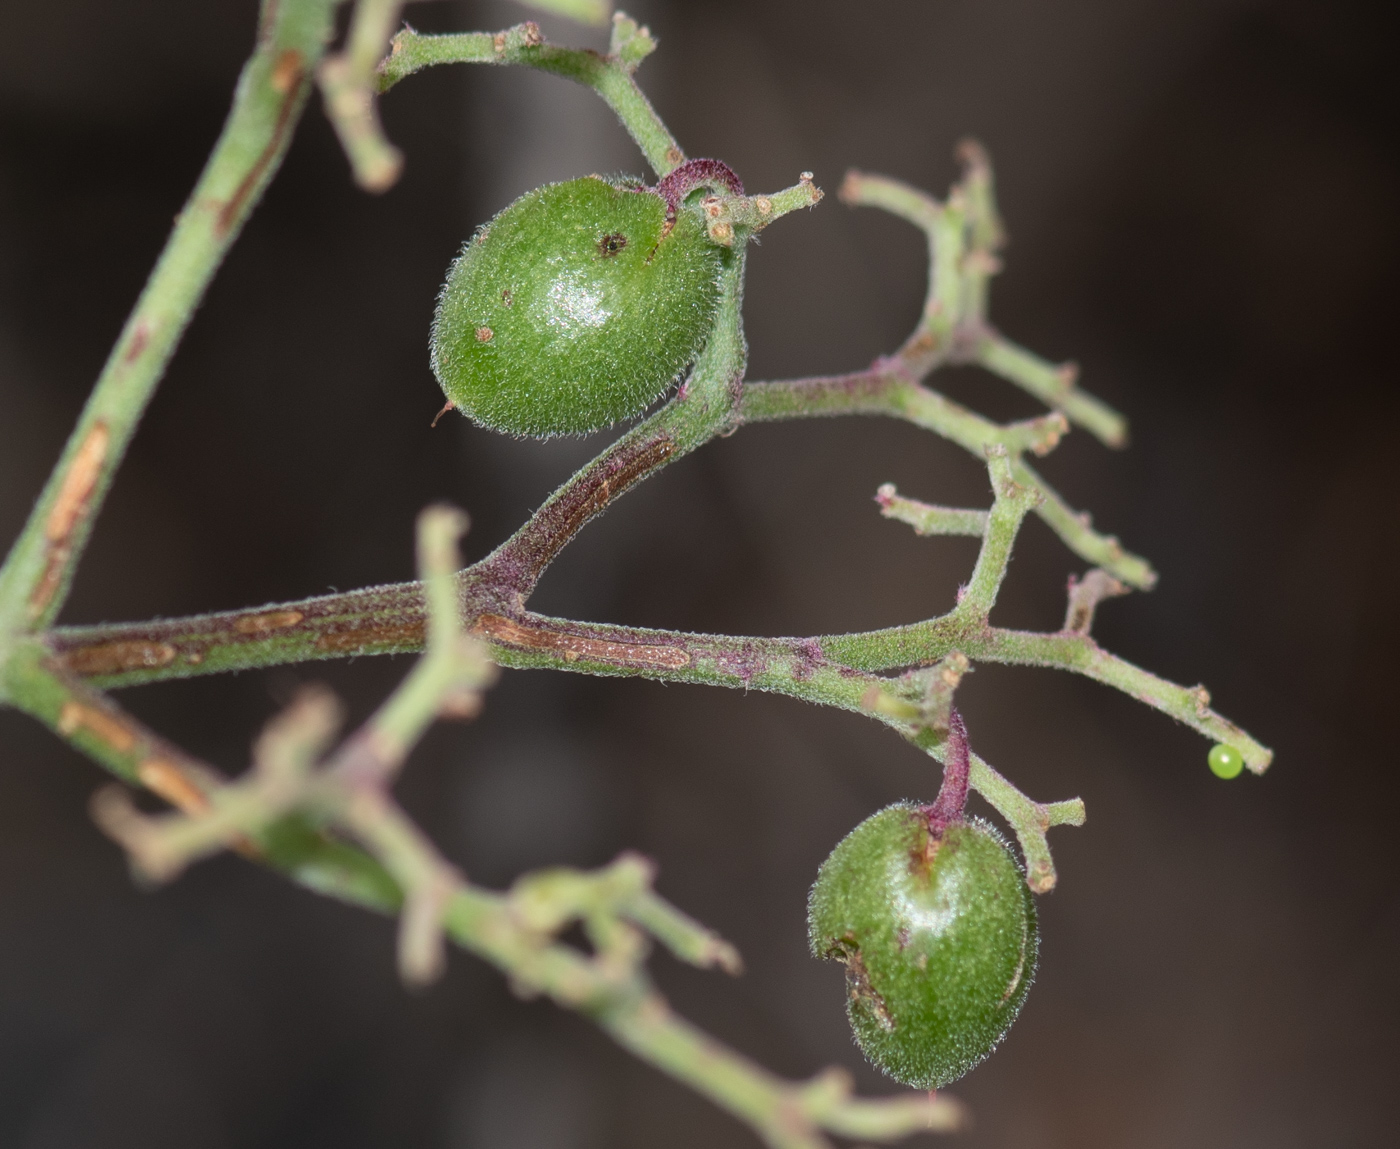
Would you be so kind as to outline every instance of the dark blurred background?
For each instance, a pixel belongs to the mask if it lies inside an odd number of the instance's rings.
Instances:
[[[634,4],[662,40],[643,84],[690,154],[723,156],[755,190],[784,187],[806,168],[831,192],[851,164],[944,190],[958,138],[975,134],[992,151],[1012,240],[992,311],[1006,333],[1049,357],[1080,360],[1086,385],[1132,417],[1134,445],[1117,455],[1077,432],[1043,466],[1067,497],[1158,565],[1160,589],[1108,604],[1096,629],[1105,645],[1173,679],[1208,683],[1219,707],[1278,751],[1265,779],[1215,780],[1199,736],[1101,686],[1047,671],[979,667],[959,695],[977,748],[1036,798],[1085,797],[1088,826],[1053,832],[1061,888],[1042,900],[1042,968],[1023,1015],[996,1056],[952,1089],[978,1116],[967,1147],[1392,1145],[1397,1036],[1395,845],[1396,421],[1397,76],[1381,3],[1225,0],[654,3]],[[617,1049],[580,1017],[512,997],[495,971],[458,954],[442,985],[410,995],[396,981],[391,923],[304,893],[236,859],[214,859],[159,892],[141,892],[85,812],[101,772],[23,718],[0,716],[0,1144],[36,1149],[298,1146],[527,1149],[756,1143],[726,1115]],[[456,67],[412,78],[386,99],[384,119],[409,159],[402,183],[380,199],[356,191],[318,104],[201,310],[124,466],[64,618],[81,623],[233,607],[412,577],[412,517],[428,500],[451,499],[472,512],[471,556],[482,556],[603,441],[513,442],[452,419],[429,430],[441,397],[427,368],[426,331],[443,270],[472,227],[541,181],[644,165],[593,95],[541,74]],[[863,1066],[845,1028],[840,970],[807,957],[803,898],[819,863],[843,833],[883,803],[936,790],[930,761],[871,722],[757,694],[510,671],[476,724],[435,729],[413,760],[400,793],[446,851],[485,884],[545,863],[598,864],[631,847],[658,859],[662,893],[740,944],[750,971],[737,983],[656,958],[655,973],[680,1010],[766,1064],[790,1076],[847,1064],[868,1092],[891,1087]],[[254,26],[253,0],[4,1],[0,61],[0,538],[16,532],[216,135]],[[985,472],[955,447],[893,421],[847,420],[749,428],[668,469],[592,526],[548,575],[535,604],[585,618],[746,633],[807,634],[896,623],[946,610],[975,553],[970,540],[921,540],[875,513],[878,483],[951,505],[987,503]],[[753,254],[746,307],[754,378],[857,368],[904,337],[921,303],[924,256],[917,232],[834,199],[771,228]],[[411,664],[390,659],[315,665],[126,692],[135,713],[228,769],[299,681],[327,679],[362,717]],[[995,618],[1054,629],[1075,558],[1032,520]],[[424,31],[503,27],[528,15],[510,3],[415,4],[407,14]],[[934,382],[997,419],[1037,410],[1006,383],[966,370]],[[551,38],[602,46],[601,34],[545,19]]]

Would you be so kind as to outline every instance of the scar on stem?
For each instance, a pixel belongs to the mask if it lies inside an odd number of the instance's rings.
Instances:
[[[289,49],[280,54],[274,66],[271,84],[283,97],[270,138],[233,193],[221,207],[215,220],[214,231],[221,236],[230,230],[259,181],[283,143],[287,132],[305,71],[301,54],[294,49]]]
[[[486,614],[477,619],[474,630],[504,644],[528,649],[558,653],[568,662],[582,660],[615,663],[621,662],[668,669],[679,669],[690,665],[692,656],[687,652],[670,646],[623,643],[558,633],[541,628],[524,625],[498,615]]]
[[[70,671],[85,677],[109,674],[138,669],[162,667],[174,661],[178,652],[170,643],[141,640],[125,640],[82,646],[63,654],[63,662]]]
[[[110,433],[106,421],[98,420],[90,428],[77,451],[60,486],[45,523],[45,568],[29,599],[30,615],[37,616],[47,607],[57,590],[71,550],[73,535],[84,518],[102,475],[110,444]]]

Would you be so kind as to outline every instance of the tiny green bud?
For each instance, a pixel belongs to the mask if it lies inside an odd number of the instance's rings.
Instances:
[[[1217,777],[1228,780],[1239,776],[1244,768],[1244,760],[1239,751],[1225,744],[1217,744],[1209,751],[1208,758],[1209,768]]]
[[[858,1045],[873,1064],[899,1082],[919,1088],[938,1088],[960,1077],[988,1055],[1005,1034],[1025,1000],[1035,969],[1039,939],[1035,909],[1022,871],[1000,836],[986,822],[957,820],[937,835],[930,829],[929,808],[901,802],[870,816],[841,841],[822,866],[809,898],[809,941],[816,957],[841,959],[847,966],[848,1014]]]
[[[592,431],[639,414],[663,393],[697,354],[715,320],[721,251],[707,239],[699,215],[656,189],[590,176],[529,191],[497,215],[470,240],[452,266],[438,301],[431,342],[431,365],[449,401],[478,423],[508,433],[539,436]]]

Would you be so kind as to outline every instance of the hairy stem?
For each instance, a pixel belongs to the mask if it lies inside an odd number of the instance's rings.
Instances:
[[[375,99],[378,63],[398,21],[404,0],[357,0],[344,51],[323,61],[316,74],[324,96],[326,111],[349,159],[357,182],[365,190],[376,193],[386,190],[396,182],[403,166],[403,156],[384,136]]]
[[[1255,773],[1267,768],[1273,753],[1209,707],[1204,687],[1180,687],[1103,650],[1088,634],[1027,632],[975,625],[954,611],[940,617],[877,631],[801,638],[712,635],[560,620],[501,605],[485,611],[467,606],[466,625],[491,643],[493,659],[505,667],[554,669],[769,691],[864,714],[864,692],[889,685],[888,673],[933,664],[955,650],[974,661],[1059,668],[1108,684],[1212,738],[1237,748]],[[409,583],[240,611],[136,624],[62,628],[47,636],[48,648],[74,676],[108,688],[326,658],[419,651],[424,645],[426,611],[420,585]],[[475,566],[459,575],[465,601],[479,600]]]
[[[683,151],[632,78],[637,63],[647,52],[638,48],[639,36],[654,46],[644,29],[637,29],[620,43],[615,34],[613,52],[604,57],[590,50],[570,49],[547,43],[535,22],[527,22],[502,32],[425,35],[406,29],[393,38],[390,55],[380,64],[380,91],[385,91],[411,74],[434,65],[457,63],[511,64],[531,67],[576,81],[594,89],[618,117],[658,176],[664,176],[686,160]]]
[[[899,495],[895,485],[887,482],[878,489],[876,497],[882,516],[906,523],[920,536],[947,535],[980,537],[986,532],[988,515],[986,511],[950,508],[929,504]]]
[[[1024,450],[1043,455],[1056,444],[1064,429],[1063,416],[1056,414],[1006,426],[997,425],[965,409],[901,373],[895,360],[884,360],[864,372],[745,384],[741,414],[746,423],[808,417],[865,414],[893,416],[930,430],[980,457],[989,445],[1003,444],[1015,457],[1011,467],[1016,483],[1039,490],[1041,501],[1034,510],[1076,554],[1136,588],[1149,589],[1156,583],[1156,573],[1146,560],[1125,550],[1116,538],[1093,531],[1088,515],[1074,511],[1019,455]]]
[[[1082,826],[1086,817],[1084,802],[1078,798],[1049,804],[1036,802],[1028,797],[979,757],[971,755],[970,783],[1006,820],[1016,834],[1025,859],[1028,885],[1037,893],[1047,892],[1055,886],[1057,878],[1046,835],[1051,827],[1059,825]]]
[[[1121,447],[1127,444],[1127,423],[1123,416],[1092,395],[1077,387],[1078,369],[1074,363],[1054,365],[1019,346],[984,325],[977,333],[965,358],[1014,383],[1050,407],[1064,412],[1071,422],[1088,430],[1108,446]]]
[[[948,712],[944,759],[944,774],[939,791],[933,804],[927,808],[927,820],[930,832],[936,838],[940,838],[949,826],[961,821],[968,796],[970,771],[968,735],[962,717],[954,706]]]
[[[42,629],[56,616],[67,594],[75,567],[122,457],[178,343],[212,277],[282,159],[307,96],[310,78],[330,33],[335,0],[286,0],[266,6],[258,44],[240,77],[231,110],[220,137],[98,379],[60,459],[0,572],[0,662],[17,635]]]

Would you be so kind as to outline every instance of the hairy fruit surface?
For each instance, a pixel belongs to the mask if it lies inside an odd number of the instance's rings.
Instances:
[[[431,342],[432,367],[449,401],[478,423],[508,433],[538,436],[592,431],[640,413],[663,393],[700,350],[716,315],[721,254],[694,213],[682,207],[669,218],[667,201],[650,189],[591,176],[532,190],[507,207],[469,241],[452,266],[438,301]]]
[[[847,966],[848,1014],[858,1045],[873,1064],[898,1081],[919,1088],[938,1088],[960,1077],[987,1056],[1006,1033],[1024,1001],[1035,971],[1038,941],[1035,907],[1020,868],[997,832],[980,820],[957,821],[937,836],[930,832],[926,807],[901,802],[873,814],[846,836],[822,865],[809,899],[809,939],[815,956],[843,960]]]

